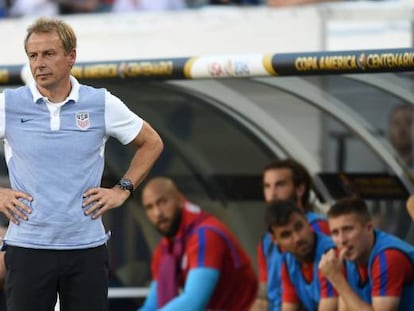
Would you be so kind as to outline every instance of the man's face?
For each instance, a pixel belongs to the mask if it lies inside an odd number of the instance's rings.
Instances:
[[[32,74],[37,84],[40,89],[44,88],[49,90],[63,83],[67,83],[67,78],[76,59],[76,51],[74,50],[67,54],[65,52],[61,40],[56,32],[49,33],[34,33],[30,35],[26,45],[26,50]]]
[[[308,261],[312,259],[314,248],[314,235],[310,225],[305,217],[299,213],[295,212],[290,216],[289,221],[286,225],[282,226],[272,226],[272,236],[274,241],[284,250],[291,253],[296,256],[299,260],[304,261]]]
[[[265,202],[268,203],[273,202],[279,200],[292,200],[297,203],[297,190],[293,182],[292,173],[290,169],[286,168],[271,169],[264,172],[263,177],[263,189]]]
[[[362,221],[361,217],[353,213],[350,213],[335,217],[330,217],[328,220],[332,239],[339,250],[345,249],[345,258],[349,260],[364,263],[368,260],[370,251],[370,238],[372,234],[373,227],[371,223]]]
[[[411,148],[412,142],[413,111],[408,108],[403,108],[395,111],[392,116],[390,120],[389,134],[391,143],[396,150],[405,150]]]
[[[142,204],[150,221],[161,234],[165,236],[170,236],[175,235],[181,211],[181,204],[179,196],[177,194],[160,187],[151,187],[143,189],[142,198]]]

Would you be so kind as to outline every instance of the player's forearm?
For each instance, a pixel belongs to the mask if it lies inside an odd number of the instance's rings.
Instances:
[[[338,298],[336,297],[329,297],[325,298],[322,298],[319,303],[318,310],[319,311],[338,311]]]
[[[146,176],[163,150],[163,143],[159,135],[152,128],[149,124],[145,122],[141,131],[141,132],[133,142],[138,148],[132,160],[129,168],[124,177],[129,179],[134,183],[135,189]]]
[[[254,303],[250,309],[250,311],[267,311],[268,309],[267,290],[267,283],[265,282],[259,282],[259,285],[256,299],[254,302]]]
[[[221,273],[218,270],[210,268],[196,268],[190,270],[182,293],[159,310],[162,311],[172,311],[191,310],[198,311],[205,310],[217,284]]]
[[[346,311],[374,311],[373,307],[362,300],[353,290],[345,278],[342,274],[338,274],[335,278],[331,278],[330,281],[337,291],[346,307]]]
[[[156,293],[157,289],[157,285],[155,281],[154,280],[151,284],[148,296],[147,296],[145,302],[144,300],[144,304],[136,311],[153,311],[157,310],[157,295]]]

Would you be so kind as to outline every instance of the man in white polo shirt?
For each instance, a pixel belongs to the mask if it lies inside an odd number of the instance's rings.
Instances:
[[[105,310],[107,306],[107,259],[106,242],[109,236],[105,231],[101,218],[104,213],[123,204],[148,173],[163,149],[163,143],[156,131],[146,122],[127,108],[123,102],[105,89],[98,89],[81,84],[69,73],[76,60],[76,35],[70,26],[60,20],[41,18],[29,27],[24,44],[34,82],[28,86],[7,90],[0,94],[0,137],[4,140],[6,161],[8,166],[11,188],[0,188],[0,211],[8,217],[10,224],[5,238],[7,275],[7,302],[10,310],[33,311],[53,310],[58,292],[62,311]],[[128,169],[118,184],[111,188],[100,187],[104,166],[104,145],[109,136],[115,137],[123,144],[133,144],[137,150]]]

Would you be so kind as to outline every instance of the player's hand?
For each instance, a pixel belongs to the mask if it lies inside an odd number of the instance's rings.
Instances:
[[[326,278],[331,281],[337,277],[337,276],[342,274],[343,261],[346,253],[346,249],[344,248],[340,250],[339,254],[336,253],[338,252],[334,249],[329,250],[329,251],[322,255],[321,259],[319,263],[319,269]]]
[[[0,188],[0,211],[12,222],[19,225],[20,220],[28,220],[28,216],[33,210],[23,202],[30,202],[34,199],[31,196],[23,192],[7,188]]]
[[[414,195],[411,195],[408,199],[406,203],[407,212],[408,212],[412,220],[414,221]]]
[[[86,216],[92,215],[90,216],[95,219],[103,215],[107,211],[111,209],[116,208],[120,206],[127,200],[131,193],[127,190],[123,190],[116,186],[112,188],[92,188],[87,190],[84,194],[84,198],[83,207],[85,208],[84,212]]]

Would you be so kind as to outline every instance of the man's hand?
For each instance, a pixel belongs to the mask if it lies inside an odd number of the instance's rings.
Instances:
[[[23,192],[14,190],[7,188],[0,188],[0,211],[12,222],[19,225],[20,220],[28,220],[28,216],[32,211],[30,207],[23,203],[23,199],[30,202],[34,199],[31,196]]]
[[[116,208],[122,205],[128,198],[132,194],[127,190],[123,190],[117,186],[112,187],[114,188],[92,188],[87,190],[84,194],[84,198],[83,207],[87,208],[85,211],[85,215],[91,215],[92,218],[95,219],[103,215],[107,211],[111,209]]]
[[[411,195],[407,201],[406,204],[407,211],[409,214],[412,220],[414,221],[414,195]]]
[[[346,248],[340,249],[339,256],[338,256],[335,249],[330,249],[327,253],[323,254],[319,263],[319,269],[326,278],[332,283],[334,283],[334,280],[338,278],[338,276],[343,276],[342,272],[343,260],[347,251]]]

